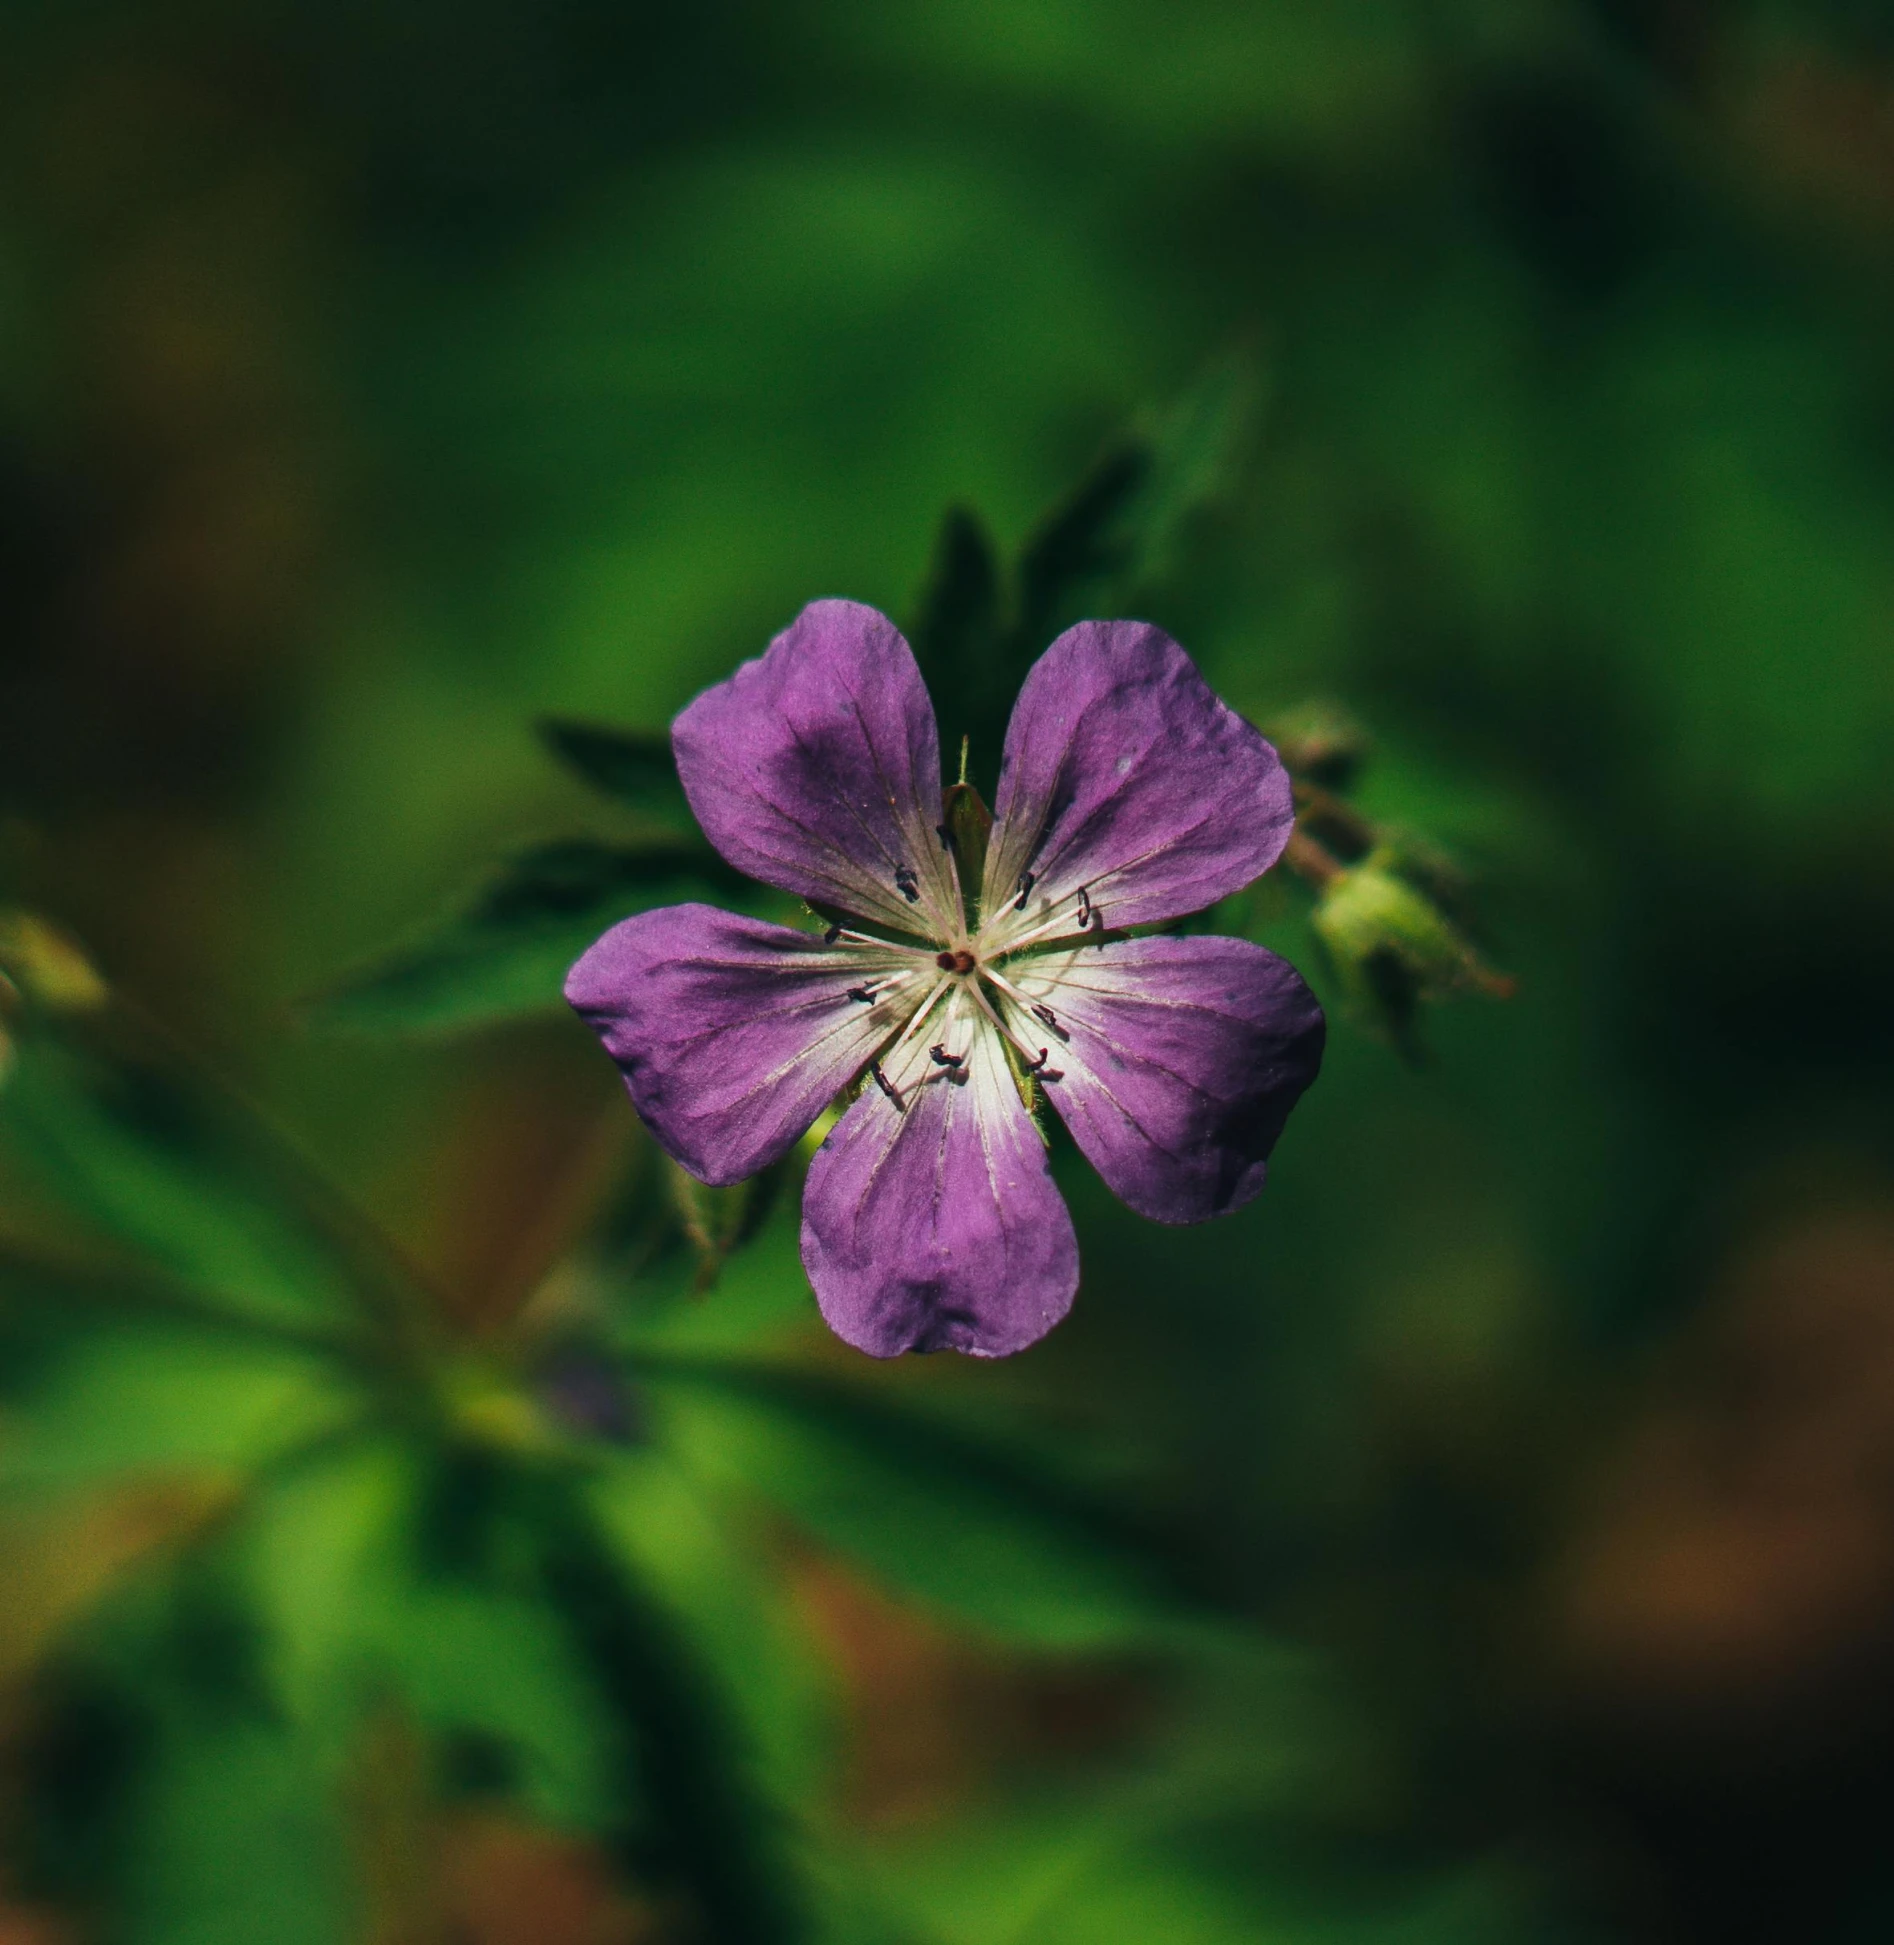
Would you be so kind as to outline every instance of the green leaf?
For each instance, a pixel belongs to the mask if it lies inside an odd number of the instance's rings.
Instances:
[[[88,1906],[103,1900],[110,1915],[110,1936],[129,1945],[248,1945],[261,1938],[293,1945],[337,1945],[356,1931],[340,1776],[272,1705],[257,1664],[257,1628],[229,1585],[197,1564],[183,1564],[125,1587],[61,1664],[43,1697],[47,1736],[27,1757],[30,1812],[25,1847],[35,1877]]]
[[[360,1394],[339,1380],[333,1367],[239,1338],[143,1328],[90,1336],[55,1353],[44,1352],[7,1377],[8,1422],[0,1436],[0,1485],[37,1492],[119,1475],[206,1471],[241,1479],[278,1455],[346,1426],[361,1409]]]
[[[986,804],[972,784],[962,781],[950,786],[944,797],[944,824],[951,838],[969,925],[977,923],[984,894],[984,866],[993,819]]]
[[[76,1216],[191,1287],[218,1295],[233,1313],[276,1325],[333,1317],[352,1309],[364,1270],[358,1252],[343,1239],[322,1192],[296,1158],[243,1108],[176,1061],[163,1059],[138,1021],[113,1019],[58,1038],[46,1029],[21,1038],[11,1082],[0,1095],[0,1125],[33,1177]]]
[[[152,1755],[118,1901],[125,1945],[315,1945],[337,1945],[353,1933],[349,1850],[335,1778],[316,1767],[309,1749],[281,1725],[251,1721],[225,1723],[199,1718],[169,1725]]]
[[[1189,1626],[1192,1617],[1154,1565],[1090,1499],[1024,1459],[1001,1453],[952,1427],[888,1407],[865,1392],[752,1365],[681,1359],[648,1364],[644,1376],[673,1447],[695,1469],[738,1497],[770,1503],[895,1588],[1005,1638],[1046,1648],[1095,1649],[1158,1640]]]
[[[909,638],[940,718],[945,750],[951,755],[963,736],[972,740],[982,764],[995,764],[1017,680],[1003,630],[1001,566],[992,540],[976,513],[958,506],[949,511],[941,526],[929,579],[912,624]]]
[[[627,1794],[639,1798],[649,1814],[635,1836],[639,1854],[660,1892],[682,1892],[696,1908],[704,1934],[726,1945],[799,1945],[810,1937],[807,1891],[792,1863],[781,1811],[759,1787],[737,1714],[681,1619],[624,1557],[583,1492],[566,1479],[543,1480],[535,1526],[544,1587],[599,1692],[603,1718],[613,1729]]]
[[[677,773],[668,734],[626,730],[563,718],[541,718],[536,729],[549,750],[566,766],[596,790],[622,804],[657,816],[688,817],[688,809]]]
[[[469,907],[405,947],[345,979],[309,1004],[309,1018],[326,1029],[372,1035],[421,1035],[453,1031],[558,1006],[570,965],[610,926],[636,912],[699,898],[738,899],[755,889],[698,840],[629,848],[587,838],[535,844],[505,864]]]
[[[354,1742],[366,1705],[389,1697],[426,1733],[445,1789],[504,1795],[552,1826],[593,1831],[609,1829],[623,1810],[596,1688],[534,1574],[517,1491],[506,1471],[477,1454],[418,1451],[380,1436],[356,1441],[258,1493],[239,1543],[244,1584],[265,1628],[272,1689],[319,1745],[339,1756]]]
[[[704,1488],[661,1450],[615,1454],[602,1465],[588,1495],[601,1533],[629,1570],[661,1597],[686,1629],[694,1649],[715,1673],[748,1747],[775,1792],[789,1801],[808,1801],[824,1788],[832,1725],[826,1678],[781,1594],[765,1580],[759,1560]]]
[[[1061,628],[1089,614],[1109,613],[1136,591],[1162,578],[1188,520],[1227,490],[1241,444],[1255,417],[1259,386],[1251,361],[1235,357],[1212,371],[1148,430],[1134,432],[1110,447],[1070,498],[1049,516],[1023,551],[1019,571],[1018,652],[1029,662]]]

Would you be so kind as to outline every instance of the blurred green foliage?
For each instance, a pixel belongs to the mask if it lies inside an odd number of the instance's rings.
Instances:
[[[1865,1940],[1885,1930],[1894,1564],[1893,771],[1893,43],[1875,8],[1833,0],[1237,0],[474,6],[14,0],[0,29],[0,1547],[0,1921],[37,1940],[727,1940]],[[569,955],[636,901],[746,898],[680,815],[655,751],[675,709],[825,592],[906,616],[979,779],[1024,661],[1079,609],[1148,613],[1297,758],[1311,859],[1212,915],[1287,952],[1347,1020],[1255,1206],[1201,1231],[1140,1225],[1060,1153],[1087,1274],[1072,1321],[1014,1368],[869,1370],[824,1344],[796,1260],[792,1192],[701,1198],[642,1141],[605,1062],[552,998]],[[1414,1010],[1504,968],[1513,999]]]

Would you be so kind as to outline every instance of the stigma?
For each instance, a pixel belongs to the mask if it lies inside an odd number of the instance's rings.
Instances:
[[[969,949],[962,948],[951,950],[942,950],[937,954],[935,963],[941,971],[965,976],[972,973],[978,968],[978,959]]]

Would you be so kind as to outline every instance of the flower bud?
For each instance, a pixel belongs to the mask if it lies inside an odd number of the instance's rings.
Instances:
[[[1396,1041],[1411,1052],[1415,1010],[1420,1002],[1472,992],[1503,998],[1513,992],[1512,982],[1489,969],[1426,888],[1403,875],[1402,859],[1391,847],[1382,845],[1358,865],[1338,871],[1324,887],[1312,919],[1347,999],[1361,1012],[1378,1020]]]

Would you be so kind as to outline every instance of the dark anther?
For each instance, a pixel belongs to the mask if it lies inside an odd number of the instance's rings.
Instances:
[[[951,832],[946,824],[937,824],[935,828],[945,851],[951,852],[953,848],[953,842]]]
[[[894,880],[896,887],[911,903],[919,901],[919,883],[917,875],[910,867],[902,866],[896,870]]]
[[[1089,928],[1092,920],[1093,910],[1088,888],[1082,886],[1078,891],[1077,920],[1081,929]]]
[[[851,1000],[867,1005],[875,1004],[875,993],[868,987],[864,985],[858,985],[847,989],[847,997]]]
[[[1042,1048],[1036,1059],[1027,1064],[1027,1072],[1035,1074],[1043,1074],[1049,1058],[1049,1048]]]
[[[881,1092],[891,1101],[898,1111],[904,1110],[904,1104],[900,1091],[887,1079],[878,1062],[870,1064],[869,1071]]]
[[[930,1047],[930,1056],[936,1064],[955,1070],[965,1064],[966,1055],[948,1052],[942,1043]]]
[[[1035,883],[1035,874],[1029,871],[1023,874],[1020,881],[1018,893],[1014,906],[1015,911],[1023,910]]]
[[[1043,1004],[1034,1004],[1031,1008],[1033,1015],[1062,1039],[1070,1038],[1051,1008]]]
[[[828,927],[823,934],[823,942],[827,945],[832,945],[837,942],[844,928],[837,922]]]

